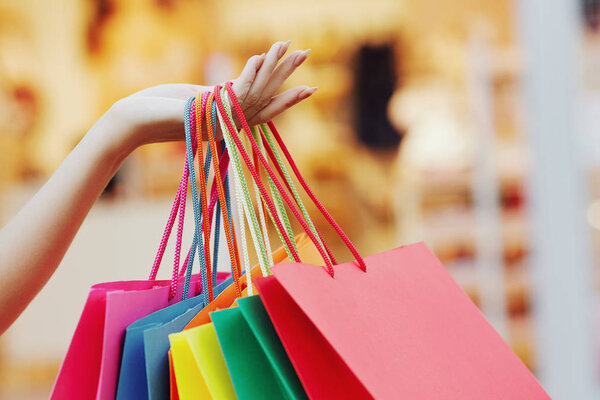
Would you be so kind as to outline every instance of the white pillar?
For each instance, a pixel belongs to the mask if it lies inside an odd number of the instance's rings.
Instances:
[[[537,371],[542,383],[554,399],[598,399],[596,362],[598,355],[594,350],[592,338],[592,276],[593,269],[589,231],[584,217],[587,200],[581,141],[579,106],[581,24],[579,2],[571,0],[519,0],[514,2],[518,15],[519,38],[523,53],[523,83],[524,105],[523,113],[532,158],[529,185],[532,244],[532,268],[533,273]]]
[[[480,293],[481,310],[500,335],[507,339],[508,327],[506,304],[502,230],[499,189],[499,179],[496,160],[496,145],[495,134],[492,73],[490,63],[489,46],[482,35],[475,31],[470,36],[467,52],[467,61],[468,69],[467,84],[472,134],[474,135],[473,184],[474,205],[476,220],[476,236],[477,270]]]

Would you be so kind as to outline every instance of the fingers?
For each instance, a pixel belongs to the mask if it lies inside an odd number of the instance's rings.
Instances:
[[[238,98],[243,99],[245,98],[250,88],[256,77],[258,71],[261,67],[265,59],[265,55],[264,53],[260,55],[255,55],[249,58],[242,72],[238,78],[233,81],[233,88],[235,93]]]
[[[245,98],[242,99],[241,104],[243,105],[244,111],[248,110],[252,112],[261,109],[265,104],[260,104],[264,99],[262,95],[263,91],[268,83],[279,60],[285,53],[289,47],[290,41],[284,43],[280,42],[273,44],[266,55],[263,63],[256,75],[256,76]],[[270,99],[270,96],[265,99]]]
[[[252,117],[247,120],[250,126],[269,121],[279,114],[290,108],[301,101],[306,99],[316,92],[317,87],[300,86],[286,91],[272,98],[269,104]]]
[[[310,49],[303,51],[295,51],[283,60],[275,69],[261,96],[263,98],[269,99],[278,92],[282,85],[289,77],[308,57],[311,51]]]

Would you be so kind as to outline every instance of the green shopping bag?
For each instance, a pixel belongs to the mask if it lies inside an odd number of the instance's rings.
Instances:
[[[237,396],[240,400],[251,399],[264,399],[267,394],[271,398],[295,400],[308,398],[290,361],[278,337],[259,296],[251,296],[237,300],[238,307],[214,312],[210,314],[214,325],[222,352]]]

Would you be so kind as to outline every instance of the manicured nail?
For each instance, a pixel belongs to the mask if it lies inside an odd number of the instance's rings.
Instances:
[[[285,53],[288,49],[291,42],[290,40],[287,41],[281,44],[278,53],[278,58],[281,58]]]
[[[294,63],[293,63],[295,67],[298,67],[300,65],[307,59],[308,55],[306,52],[297,52],[295,55]]]
[[[300,100],[303,100],[309,97],[313,94],[315,93],[318,88],[316,87],[311,87],[313,88],[308,88],[303,90],[298,96]]]

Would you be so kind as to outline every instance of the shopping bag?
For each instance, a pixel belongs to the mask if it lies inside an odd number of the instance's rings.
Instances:
[[[127,327],[125,337],[120,367],[116,398],[121,399],[137,398],[162,399],[169,397],[169,377],[168,356],[169,344],[168,335],[183,329],[195,314],[205,306],[202,296],[196,296],[157,311],[142,318]],[[217,278],[220,283],[214,290],[218,293],[231,284],[232,278],[224,279],[230,274],[221,272]]]
[[[335,266],[335,276],[331,277],[322,267],[299,264],[282,264],[273,268],[273,276],[256,282],[261,297],[283,343],[308,393],[311,398],[351,398],[488,399],[549,399],[534,377],[491,326],[438,260],[423,244],[419,243],[366,258],[367,271],[363,272],[354,262]]]
[[[168,355],[169,364],[170,386],[170,400],[179,400],[179,398],[177,390],[176,378],[174,373],[173,364],[172,354],[170,349],[169,348]]]
[[[69,399],[73,398],[90,399],[113,399],[115,394],[123,335],[127,326],[139,319],[170,304],[169,296],[171,280],[145,281],[126,281],[105,283],[92,286],[66,355],[60,369],[51,395],[51,399]],[[192,290],[196,290],[196,285],[200,280],[200,275],[194,275],[191,285]],[[181,295],[181,284],[177,295]]]
[[[182,330],[189,322],[206,304],[207,296],[196,296],[153,313],[137,321],[128,327],[126,332],[117,391],[117,399],[141,398],[160,399],[169,397],[169,364],[168,360],[169,342],[168,335]],[[196,250],[200,259],[201,273],[209,269],[210,255],[210,232],[208,228],[212,222],[213,211],[216,204],[216,188],[213,181],[213,196],[210,207],[208,207],[206,188],[211,160],[211,150],[207,151],[203,170],[201,174],[202,200],[198,199],[197,186],[194,168],[194,147],[190,137],[186,157],[187,177],[183,177],[183,186],[187,188],[187,181],[191,181],[196,228],[204,223],[201,235],[199,229],[196,229],[193,243],[187,261],[186,281],[184,285],[184,299],[188,296],[188,278],[191,273]],[[212,290],[215,295],[231,284],[232,279],[221,282],[229,273],[220,273],[215,277],[220,284]],[[213,273],[215,273],[218,261],[219,235],[215,234],[213,246]],[[186,118],[191,128],[196,116],[191,113]],[[216,222],[215,226],[220,230],[219,215],[219,207],[217,207]],[[178,235],[183,229],[183,218],[179,218]],[[201,200],[204,215],[200,214],[198,204]],[[225,149],[222,150],[221,161],[225,155]],[[207,284],[213,278],[202,280]],[[223,185],[227,186],[226,178]],[[186,204],[181,204],[183,210]]]
[[[349,239],[310,190],[273,125],[269,122],[269,127],[304,189],[356,258],[355,262],[339,264],[327,251],[326,268],[298,262],[276,265],[271,269],[273,276],[257,279],[256,285],[272,322],[310,398],[345,399],[395,399],[399,398],[436,399],[545,399],[549,397],[530,372],[495,331],[434,255],[422,243],[403,247],[363,259]],[[247,137],[254,150],[258,147],[228,81],[226,89]],[[258,157],[272,179],[278,179],[262,157]],[[294,214],[302,224],[301,214],[292,208]],[[236,145],[242,154],[243,147],[238,139]]]
[[[236,294],[234,285],[229,285],[215,299],[211,304],[200,311],[181,334],[170,334],[169,339],[171,344],[172,368],[172,375],[175,379],[178,396],[183,400],[198,398],[209,395],[205,380],[193,350],[198,347],[192,348],[184,334],[188,331],[211,323],[209,312],[218,310],[230,308],[236,300]],[[299,234],[296,238],[297,246],[302,257],[310,262],[314,262],[319,259],[319,255],[315,248],[305,234]],[[273,252],[273,259],[279,263],[287,260],[286,252],[283,247]],[[260,277],[262,273],[258,265],[251,269],[254,278]],[[244,282],[241,287],[245,289]]]
[[[308,399],[275,330],[258,295],[237,299],[238,307],[210,313],[216,331],[222,353],[238,399],[263,399],[268,392],[270,398],[287,399]]]
[[[216,399],[236,399],[235,393],[228,374],[226,366],[219,344],[213,323],[209,323],[183,332],[198,365],[210,396]]]
[[[283,394],[282,398],[297,399],[303,399],[308,398],[278,336],[268,316],[268,314],[259,296],[252,296],[238,300],[238,306],[242,314],[260,345],[274,371],[278,382],[281,386]]]
[[[170,335],[173,373],[176,383],[178,396],[182,399],[191,399],[203,396],[212,396],[216,398],[234,398],[233,389],[223,358],[214,333],[214,326],[210,323],[209,312],[216,310],[231,307],[235,299],[239,297],[239,290],[245,291],[246,280],[241,278],[241,283],[229,287],[210,304],[199,313],[182,333]],[[304,259],[315,259],[316,250],[304,234],[296,237],[294,246],[302,255]],[[278,263],[287,259],[287,253],[285,248],[281,248],[272,255],[272,263]],[[249,271],[253,279],[264,274],[259,265]],[[210,124],[207,124],[209,141],[213,146]],[[239,166],[236,154],[231,154],[235,166]],[[207,103],[208,109],[207,116],[213,115],[210,111],[211,103]],[[191,101],[187,101],[186,112],[191,105]],[[248,209],[247,204],[238,207]],[[186,128],[186,139],[190,135]],[[237,192],[239,200],[239,194],[243,188]],[[244,237],[240,243],[246,242]],[[234,176],[234,180],[239,180],[238,177]]]
[[[177,214],[182,222],[187,190],[188,164],[186,162],[177,194],[148,280],[144,281],[129,281],[105,283],[92,286],[70,345],[60,369],[51,394],[51,399],[92,399],[113,399],[115,395],[123,336],[128,325],[147,315],[175,303],[181,299],[184,290],[200,294],[202,286],[201,280],[205,280],[205,274],[194,275],[185,279],[179,274],[179,259],[181,244],[181,228],[178,232],[172,280],[159,281],[155,280]]]
[[[209,314],[214,311],[231,307],[237,298],[234,284],[226,288],[215,298],[213,302],[201,310],[189,323],[185,328],[188,329],[211,322]],[[319,256],[316,249],[308,238],[305,233],[300,233],[295,237],[295,242],[303,259],[308,260],[313,260],[307,262],[318,262]],[[273,252],[273,259],[275,264],[286,262],[288,258],[284,247],[281,247]],[[261,270],[259,266],[256,266],[251,269],[251,273],[253,280],[261,277]],[[245,289],[245,283],[242,283],[242,289]]]

